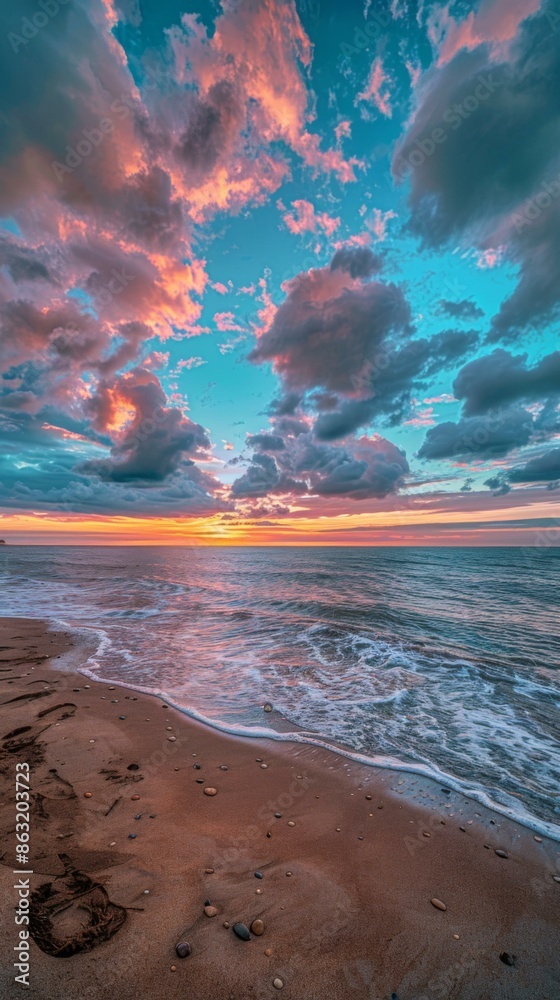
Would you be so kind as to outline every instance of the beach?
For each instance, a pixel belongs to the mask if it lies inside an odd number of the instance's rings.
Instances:
[[[423,776],[365,766],[321,747],[253,738],[234,738],[190,719],[156,697],[59,668],[74,639],[38,620],[13,618],[0,621],[2,904],[2,996],[100,1000],[187,997],[199,1000],[288,997],[294,1000],[471,998],[555,1000],[560,994],[560,954],[558,943],[560,845]],[[11,962],[20,929],[14,920],[18,903],[16,849],[16,764],[29,764],[30,809],[29,854],[32,938],[29,948],[29,986],[15,982]],[[233,924],[249,928],[249,941],[235,934]]]

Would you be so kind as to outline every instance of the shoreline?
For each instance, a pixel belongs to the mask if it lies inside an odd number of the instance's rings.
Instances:
[[[296,729],[276,709],[271,717],[275,719],[281,728],[275,730],[271,728],[259,730],[254,726],[230,726],[205,716],[192,707],[187,707],[175,702],[168,692],[125,682],[119,679],[100,678],[92,669],[83,665],[75,667],[76,672],[97,682],[133,690],[146,696],[164,700],[177,712],[196,723],[237,739],[266,739],[284,743],[295,742],[333,752],[356,764],[370,768],[415,776],[439,784],[445,784],[450,790],[470,800],[475,804],[525,828],[532,833],[552,840],[560,845],[560,825],[536,817],[524,811],[523,803],[518,802],[519,812],[515,806],[496,802],[483,786],[469,787],[460,779],[437,768],[412,761],[405,762],[390,758],[372,757],[335,742],[330,742],[320,735],[304,729]],[[45,621],[45,625],[54,632],[61,631],[61,627],[76,635],[94,633],[101,637],[97,652],[105,640],[111,641],[100,626],[70,626],[61,619],[52,618]]]
[[[0,710],[2,714],[2,805],[4,916],[0,938],[3,956],[11,954],[14,942],[12,868],[15,847],[13,774],[16,762],[29,757],[33,798],[31,825],[32,889],[47,883],[68,888],[65,864],[99,883],[117,909],[126,906],[124,923],[108,940],[68,958],[55,958],[31,944],[29,996],[51,999],[63,992],[69,1000],[83,996],[97,1000],[191,996],[197,1000],[275,996],[280,978],[284,996],[297,1000],[397,998],[403,1000],[443,997],[553,1000],[560,992],[560,965],[557,946],[560,860],[559,844],[469,799],[413,772],[386,771],[348,759],[336,749],[278,739],[235,737],[201,723],[152,694],[91,678],[85,673],[56,670],[56,659],[69,650],[71,640],[35,619],[0,619]],[[264,934],[242,942],[223,923],[264,921]],[[72,937],[85,918],[75,902],[65,911],[59,934]],[[5,967],[5,997],[19,996],[21,990]],[[178,959],[174,945],[186,936],[193,954]],[[213,917],[203,913],[206,898],[219,912]],[[514,966],[506,966],[499,953],[516,956]],[[448,909],[440,912],[430,900],[442,900]],[[204,787],[216,787],[216,796],[204,795]]]

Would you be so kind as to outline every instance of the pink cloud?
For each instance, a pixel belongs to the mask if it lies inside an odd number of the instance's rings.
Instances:
[[[366,227],[376,236],[376,241],[380,242],[385,240],[387,236],[387,224],[392,219],[397,218],[397,213],[391,210],[384,212],[379,209],[373,209],[372,218],[366,221]]]
[[[472,49],[483,43],[489,43],[497,47],[512,40],[520,23],[538,10],[541,5],[541,0],[482,0],[477,12],[471,11],[463,21],[456,21],[449,13],[449,6],[439,9],[440,19],[440,37],[437,33],[433,36],[439,48],[438,63],[442,65],[448,62],[463,48]]]
[[[316,233],[321,229],[329,238],[340,225],[340,218],[330,217],[327,212],[317,213],[313,204],[303,199],[292,201],[292,212],[288,212],[283,216],[283,220],[292,234],[302,234],[306,232]]]
[[[392,82],[391,78],[386,73],[384,69],[382,59],[377,56],[372,65],[366,86],[363,91],[357,94],[355,102],[356,104],[361,101],[373,103],[380,113],[388,118],[392,117],[391,97],[390,92],[385,85]]]
[[[214,321],[217,327],[220,332],[244,332],[245,328],[239,324],[233,312],[229,311],[214,313]]]

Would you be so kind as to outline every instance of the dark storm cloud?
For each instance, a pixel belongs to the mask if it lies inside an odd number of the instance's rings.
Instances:
[[[454,365],[476,346],[478,336],[475,331],[445,331],[428,339],[422,338],[411,340],[402,347],[387,355],[376,369],[372,369],[364,380],[363,391],[365,399],[343,401],[335,412],[320,414],[315,425],[316,435],[323,440],[335,440],[369,423],[376,417],[385,417],[389,425],[395,425],[402,419],[408,408],[412,391],[416,388],[421,388],[422,381]]]
[[[512,406],[506,409],[484,416],[463,417],[457,422],[445,422],[429,429],[425,439],[418,453],[418,457],[424,459],[483,459],[503,456],[513,449],[528,444],[533,430],[533,422],[531,416],[520,406]]]
[[[550,318],[556,312],[560,298],[560,185],[558,150],[560,143],[560,46],[548,16],[554,5],[546,1],[538,14],[523,22],[505,60],[499,63],[492,47],[484,43],[472,51],[460,50],[449,63],[428,73],[411,126],[396,148],[392,171],[398,180],[410,175],[410,228],[429,246],[436,247],[467,234],[482,249],[505,244],[507,253],[519,269],[518,284],[512,296],[504,302],[493,322],[492,337],[516,337],[525,326]]]
[[[368,247],[357,247],[345,246],[337,250],[331,262],[331,270],[339,269],[348,272],[352,278],[368,278],[380,272],[383,266],[383,258],[375,254]]]
[[[264,433],[247,435],[247,446],[255,450],[270,451],[284,450],[285,446],[284,440],[280,435],[276,435]]]
[[[455,301],[442,299],[439,303],[440,310],[455,319],[474,319],[481,318],[484,314],[483,310],[470,300],[465,300]]]
[[[235,497],[262,497],[270,494],[299,496],[303,493],[344,497],[357,500],[380,498],[397,491],[409,469],[405,454],[384,438],[360,438],[345,442],[343,446],[333,446],[317,441],[310,431],[285,441],[285,448],[275,456],[256,454],[245,474],[233,484],[232,493]]]
[[[43,281],[48,282],[52,280],[46,260],[47,256],[44,252],[18,245],[15,240],[0,236],[0,267],[6,267],[13,281],[17,283],[31,281]]]
[[[560,481],[560,448],[554,448],[540,456],[529,460],[524,466],[511,469],[508,473],[508,479],[512,482],[522,483],[533,482],[551,482]]]
[[[110,428],[117,407],[134,414],[123,435],[112,448],[110,460],[90,460],[80,467],[80,472],[98,475],[102,480],[120,483],[145,483],[162,482],[178,469],[181,463],[192,464],[190,456],[201,456],[211,445],[205,429],[185,417],[181,410],[166,406],[166,396],[156,376],[145,369],[136,369],[120,378],[114,386],[101,387],[91,403],[93,425],[103,429]]]
[[[533,401],[552,396],[560,396],[560,351],[554,352],[544,358],[532,367],[527,365],[527,355],[513,355],[502,349],[496,349],[489,355],[477,359],[465,365],[458,374],[453,384],[453,391],[456,398],[464,400],[463,412],[465,416],[472,416],[517,401]]]
[[[204,99],[194,95],[190,98],[193,102],[188,122],[179,140],[176,152],[178,157],[187,166],[190,183],[202,183],[219,161],[226,161],[230,156],[244,117],[242,104],[232,84],[224,79],[210,87]]]

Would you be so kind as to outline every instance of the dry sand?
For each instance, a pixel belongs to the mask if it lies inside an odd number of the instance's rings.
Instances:
[[[559,884],[552,876],[560,870],[560,847],[464,798],[416,776],[359,766],[330,750],[253,739],[238,740],[197,724],[155,698],[57,669],[57,658],[70,648],[71,636],[54,634],[40,621],[0,619],[0,679],[2,908],[0,996],[100,1000],[263,1000],[281,995],[292,1000],[439,1000],[556,1000],[560,997]],[[59,958],[30,943],[30,988],[14,983],[15,907],[15,763],[30,763],[32,798],[30,856],[34,897],[34,934],[47,949],[94,941],[95,947]],[[244,943],[230,928],[237,920],[249,925],[258,917],[265,922],[264,934]],[[191,943],[191,957],[177,958],[174,946],[182,939]],[[217,917],[204,915],[206,900],[219,910]],[[499,959],[502,951],[515,956],[514,967]],[[442,900],[448,909],[436,910],[431,898]],[[204,794],[205,786],[218,789],[215,797]],[[49,912],[49,899],[61,908]]]

